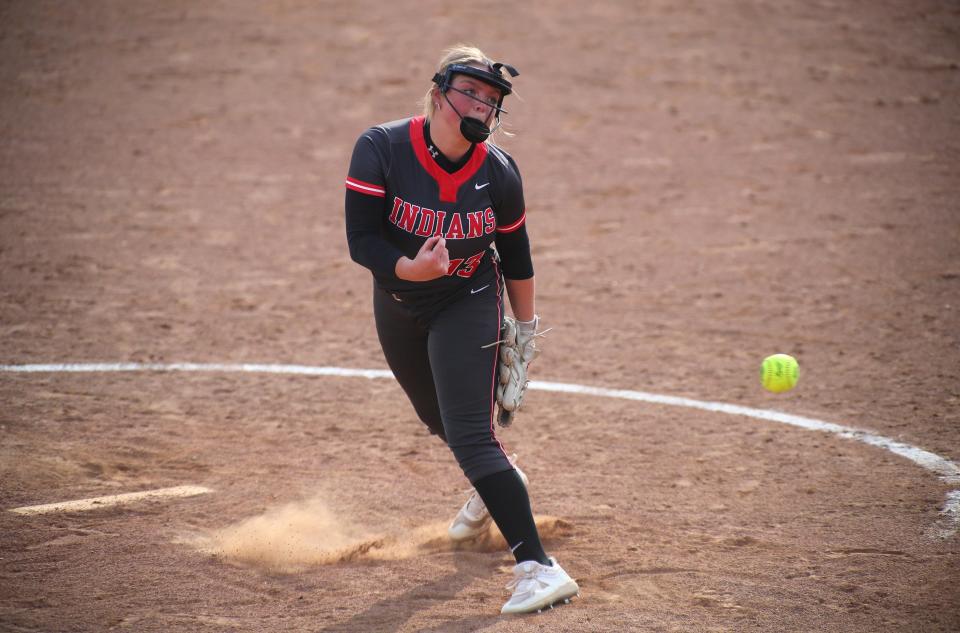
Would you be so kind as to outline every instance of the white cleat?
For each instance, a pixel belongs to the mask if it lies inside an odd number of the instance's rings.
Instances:
[[[491,516],[479,494],[474,490],[460,510],[448,529],[448,535],[454,541],[460,541],[473,538],[486,531],[491,521]],[[528,484],[528,478],[515,464],[517,458],[514,454],[510,459],[526,487]]]
[[[571,597],[579,595],[579,588],[577,584],[551,556],[552,566],[543,565],[535,561],[526,561],[514,566],[514,580],[506,586],[513,591],[512,597],[502,606],[501,614],[510,614],[540,612],[547,608],[552,609],[555,603],[560,602],[569,603]]]

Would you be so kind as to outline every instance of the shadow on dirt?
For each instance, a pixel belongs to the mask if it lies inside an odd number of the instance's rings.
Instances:
[[[465,552],[455,552],[453,556],[455,571],[426,584],[415,586],[403,593],[379,600],[364,611],[346,620],[320,630],[321,633],[352,633],[358,631],[381,633],[399,631],[414,614],[429,609],[436,603],[458,600],[457,594],[470,585],[473,580],[488,572],[489,564],[482,555]],[[459,620],[445,620],[434,627],[422,630],[464,633],[481,629],[495,622],[500,618],[498,601],[491,600],[491,616],[472,616]]]

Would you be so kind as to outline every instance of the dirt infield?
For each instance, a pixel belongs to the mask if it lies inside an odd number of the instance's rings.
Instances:
[[[523,171],[542,322],[551,328],[532,378],[772,409],[871,432],[940,457],[955,469],[960,452],[960,12],[952,2],[711,0],[452,4],[444,2],[19,2],[0,3],[0,366],[45,363],[251,363],[384,369],[372,322],[369,275],[348,259],[343,231],[343,181],[354,139],[368,125],[415,114],[442,46],[468,40],[521,70],[507,120],[516,136],[502,140]],[[519,456],[548,548],[582,586],[582,598],[540,616],[500,617],[512,559],[495,534],[456,548],[443,535],[468,486],[448,451],[422,429],[391,379],[224,371],[0,372],[0,630],[19,631],[960,631],[960,518],[955,481],[888,450],[834,434],[687,407],[536,390],[502,441]],[[185,485],[204,486],[213,492],[79,512],[18,515],[11,508]],[[774,351],[792,353],[802,364],[799,388],[776,397],[758,387],[759,362]]]

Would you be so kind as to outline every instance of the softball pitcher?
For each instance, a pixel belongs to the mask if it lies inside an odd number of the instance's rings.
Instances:
[[[514,158],[487,140],[500,123],[504,98],[511,93],[515,68],[489,60],[479,49],[461,45],[446,50],[424,100],[424,115],[370,127],[356,142],[346,182],[345,208],[347,241],[352,259],[372,271],[374,320],[386,361],[424,424],[448,445],[474,490],[448,530],[455,541],[474,537],[485,531],[492,516],[516,559],[511,597],[502,607],[503,614],[536,611],[578,594],[578,585],[544,550],[535,525],[524,477],[507,456],[495,433],[494,414],[496,399],[498,345],[504,318],[504,290],[520,331],[529,338],[536,333],[534,274],[526,228],[522,183]]]

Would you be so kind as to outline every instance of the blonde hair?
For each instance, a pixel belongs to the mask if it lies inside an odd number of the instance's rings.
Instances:
[[[449,66],[454,64],[477,65],[489,69],[494,63],[483,51],[476,47],[471,45],[460,43],[448,48],[443,51],[438,68],[437,73],[443,75]],[[436,105],[434,99],[437,88],[436,84],[432,84],[422,99],[423,113],[428,120],[432,118]],[[513,135],[502,127],[497,131],[509,136]]]

